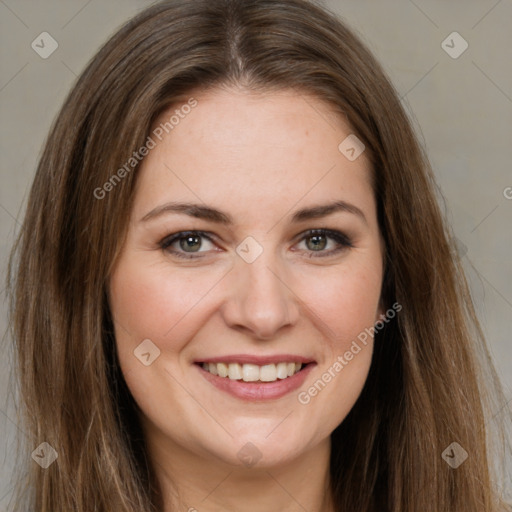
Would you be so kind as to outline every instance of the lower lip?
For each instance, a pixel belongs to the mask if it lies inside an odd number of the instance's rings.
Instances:
[[[301,370],[292,376],[285,379],[267,383],[255,382],[245,382],[242,380],[233,380],[226,377],[222,377],[216,376],[205,370],[199,365],[195,365],[199,370],[202,376],[217,388],[237,398],[250,401],[262,401],[276,399],[296,390],[301,386],[309,373],[316,364],[310,363]]]

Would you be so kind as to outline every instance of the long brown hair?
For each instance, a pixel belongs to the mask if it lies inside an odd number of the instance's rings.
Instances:
[[[355,512],[454,512],[496,512],[500,506],[487,439],[486,414],[503,403],[460,264],[437,201],[438,193],[428,162],[392,85],[365,46],[343,23],[321,7],[305,0],[170,0],[153,5],[128,22],[98,52],[74,86],[52,128],[37,169],[23,226],[10,263],[13,335],[29,451],[45,441],[59,453],[57,461],[44,470],[32,463],[28,480],[27,507],[38,512],[69,511],[147,512],[161,510],[162,503],[137,417],[137,408],[119,369],[107,292],[109,275],[124,240],[137,177],[137,164],[107,194],[97,193],[146,141],[156,118],[171,105],[197,89],[231,84],[261,91],[291,89],[320,98],[344,117],[365,145],[372,162],[379,222],[386,246],[386,268],[382,294],[387,305],[398,302],[404,307],[397,318],[376,335],[372,364],[364,390],[348,416],[332,434],[331,479],[336,510]],[[470,454],[456,470],[443,460],[442,452],[455,441]]]

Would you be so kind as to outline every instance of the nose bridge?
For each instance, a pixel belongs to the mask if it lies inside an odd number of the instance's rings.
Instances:
[[[266,247],[253,261],[250,257],[244,259],[244,253],[236,262],[232,274],[234,283],[228,295],[225,311],[225,321],[233,327],[244,327],[260,338],[271,338],[281,327],[295,323],[298,317],[297,305],[294,299],[294,295],[286,285],[286,278],[283,266],[275,252]],[[254,250],[249,241],[249,251]],[[241,243],[241,249],[248,248]]]

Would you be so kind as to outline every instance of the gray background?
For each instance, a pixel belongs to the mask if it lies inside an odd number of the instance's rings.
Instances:
[[[340,14],[361,36],[382,63],[393,81],[427,151],[446,200],[448,218],[453,227],[468,275],[477,309],[507,395],[501,410],[509,409],[512,398],[512,348],[510,341],[512,306],[512,187],[512,140],[512,70],[510,49],[512,45],[512,0],[428,0],[357,1],[331,0],[324,3]],[[50,124],[77,76],[99,47],[121,23],[152,2],[140,0],[43,0],[0,0],[1,75],[0,80],[1,137],[0,244],[0,271],[4,277],[9,249],[17,231],[39,154]],[[11,475],[15,455],[16,411],[11,398],[14,392],[10,372],[12,357],[9,346],[9,336],[4,334],[0,364],[1,399],[0,404],[0,455],[2,462],[0,477],[0,511],[7,508],[12,484]],[[43,31],[49,32],[60,46],[48,59],[42,59],[31,47],[32,42]],[[451,58],[440,44],[454,31],[458,31],[470,46],[459,58]],[[4,282],[0,286],[2,304],[0,314],[0,332],[5,334],[7,327]],[[458,49],[460,43],[448,40],[448,44]]]

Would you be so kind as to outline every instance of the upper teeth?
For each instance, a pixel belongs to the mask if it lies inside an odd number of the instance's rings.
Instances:
[[[284,379],[293,375],[301,369],[302,363],[284,363],[271,364],[260,366],[254,364],[222,363],[203,363],[202,368],[214,375],[222,377],[227,377],[233,380],[242,380],[246,382],[253,382],[257,381],[268,382],[272,382],[278,379]]]

